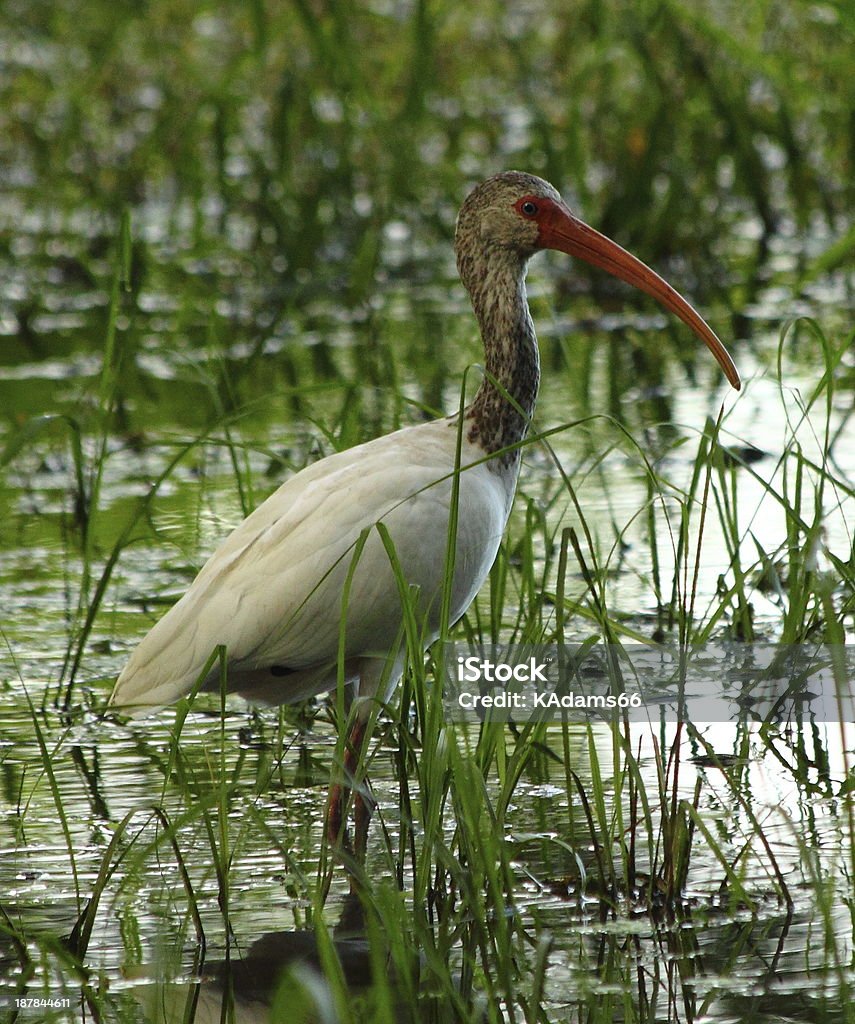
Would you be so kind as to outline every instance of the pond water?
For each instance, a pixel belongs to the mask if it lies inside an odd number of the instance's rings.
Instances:
[[[712,846],[696,836],[681,912],[675,920],[630,899],[612,911],[578,875],[579,860],[594,874],[593,853],[577,808],[575,828],[568,823],[568,799],[560,768],[522,780],[515,792],[503,832],[515,870],[513,913],[526,933],[550,941],[544,1003],[554,1020],[569,1019],[592,1000],[624,1000],[619,978],[634,998],[665,1006],[650,1019],[668,1020],[667,1004],[677,999],[687,1021],[843,1020],[852,952],[851,888],[846,801],[839,796],[853,734],[834,725],[788,730],[772,737],[722,724],[700,728],[705,741],[722,755],[739,751],[738,803],[721,770],[691,762],[698,745],[685,741],[678,794],[695,805],[717,842]],[[209,833],[192,811],[177,833],[180,850],[208,947],[203,965],[185,890],[153,806],[177,822],[193,807],[184,780],[166,781],[163,768],[174,740],[172,711],[126,727],[78,714],[70,727],[51,715],[36,719],[50,748],[53,778],[49,783],[33,746],[33,719],[21,708],[4,716],[4,851],[0,858],[5,910],[37,937],[68,935],[97,879],[115,823],[134,812],[124,839],[128,850],[109,878],[94,925],[87,960],[108,990],[111,1020],[181,1020],[198,972],[228,955]],[[183,772],[197,772],[195,798],[203,798],[223,743],[229,778],[229,912],[234,960],[247,956],[253,942],[277,940],[286,964],[306,926],[323,834],[324,792],[335,735],[321,724],[286,750],[270,781],[280,723],[269,713],[261,717],[230,710],[222,727],[215,713],[192,713],[182,733]],[[21,1020],[76,1020],[87,1014],[73,978],[54,954],[39,958],[33,945],[35,972],[26,993],[70,1001],[70,1010],[20,1012]],[[372,762],[372,783],[387,840],[394,845],[401,807],[390,754],[383,746]],[[654,793],[657,767],[650,740],[658,730],[632,728],[644,778]],[[15,948],[6,947],[3,997],[10,1003],[22,990]],[[590,785],[586,729],[571,730],[574,770]],[[343,874],[334,883],[325,911],[332,928],[348,903]],[[602,727],[593,734],[604,765],[611,764],[612,733]],[[389,873],[388,860],[369,847],[369,876]],[[740,888],[728,884],[716,850],[736,863]],[[202,985],[203,999],[221,1009],[222,991],[211,981]],[[253,974],[248,1002],[265,1001],[263,974]],[[285,743],[293,743],[295,723],[286,723]],[[560,730],[552,734],[552,749],[562,750]],[[364,984],[369,971],[363,966],[353,985]],[[62,829],[53,786],[62,798]],[[152,1011],[165,999],[171,1010]]]
[[[261,274],[251,258],[257,225],[154,201],[134,214],[132,281],[116,298],[117,374],[104,366],[116,222],[92,210],[61,214],[24,201],[24,190],[6,195],[1,228],[10,237],[0,322],[0,390],[6,475],[0,491],[0,587],[3,615],[0,859],[0,999],[23,1021],[186,1019],[188,1000],[198,999],[197,1019],[262,1020],[272,984],[222,997],[215,981],[196,987],[197,976],[265,936],[287,959],[316,920],[325,800],[337,734],[323,708],[254,711],[235,699],[221,718],[214,700],[193,707],[176,740],[172,709],[128,725],[101,715],[112,681],[136,642],[233,525],[285,477],[327,452],[456,405],[465,368],[480,358],[468,307],[452,272],[448,244],[429,246],[402,221],[387,223],[384,260],[369,299],[342,303],[343,281],[325,297],[298,273],[296,295],[277,294],[277,266]],[[514,882],[505,910],[532,961],[513,964],[528,992],[542,956],[542,1016],[498,1001],[483,1019],[733,1022],[852,1021],[853,927],[852,729],[803,717],[788,723],[632,726],[623,738],[603,724],[550,728],[516,783],[501,822]],[[798,572],[809,572],[800,640],[824,627],[822,596],[838,610],[836,643],[851,638],[855,451],[852,416],[853,353],[837,347],[826,365],[818,336],[803,323],[780,340],[781,324],[795,315],[814,315],[833,338],[850,301],[841,281],[831,276],[796,300],[776,287],[759,288],[733,349],[746,386],[732,395],[711,361],[659,313],[624,313],[615,292],[567,298],[568,266],[550,258],[532,270],[530,292],[542,343],[544,378],[536,428],[568,427],[527,449],[504,560],[525,565],[527,545],[543,573],[539,589],[554,598],[560,530],[582,522],[558,466],[577,495],[591,541],[583,554],[605,581],[610,621],[647,640],[668,624],[673,580],[714,636],[785,636]],[[663,819],[662,780],[694,831],[679,910],[629,892],[607,898],[595,885],[597,856],[582,804],[567,786],[566,750],[585,792],[603,791],[603,819],[616,821],[626,800],[624,753],[632,750],[651,806],[652,850]],[[370,774],[379,812],[368,853],[368,877],[412,892],[414,865],[391,857],[400,836],[402,789],[393,711],[381,722]],[[714,473],[699,552],[698,490],[688,500],[699,443],[724,407],[720,442],[740,458]],[[577,605],[563,636],[579,641],[599,629],[580,565],[565,580],[568,601]],[[63,946],[94,891],[99,894],[81,980]],[[347,906],[348,879],[338,870],[321,918],[332,929]],[[229,942],[214,848],[227,849]],[[507,595],[503,623],[517,622],[526,593],[521,583]],[[358,933],[338,950],[355,958],[355,988],[366,979]],[[462,757],[475,758],[476,728],[451,728]],[[489,587],[469,620],[489,622]],[[686,548],[678,543],[683,506],[692,508]],[[484,799],[502,802],[502,786],[488,774]],[[454,946],[462,988],[469,966],[460,943]],[[450,804],[442,816],[450,850],[455,823]],[[827,364],[836,389],[816,388]],[[639,853],[642,875],[661,856]],[[722,768],[709,764],[709,750],[731,760]]]
[[[9,411],[6,440],[33,415],[63,415],[10,454],[3,500],[2,581],[5,653],[2,758],[5,802],[0,880],[6,918],[47,944],[70,932],[98,879],[115,825],[133,811],[121,842],[129,848],[104,887],[86,962],[108,985],[115,1019],[153,1019],[151,1007],[166,998],[165,1019],[181,1019],[201,965],[187,893],[152,807],[185,823],[179,831],[181,855],[207,937],[208,963],[228,952],[209,837],[170,761],[173,711],[126,726],[99,716],[111,681],[136,640],[230,526],[281,478],[330,447],[323,427],[355,416],[366,435],[412,413],[407,401],[452,407],[461,370],[474,355],[467,311],[452,281],[420,293],[392,287],[372,315],[379,323],[432,325],[447,347],[438,367],[428,351],[377,355],[374,328],[318,307],[316,326],[295,325],[265,342],[262,356],[241,340],[216,351],[190,341],[169,293],[146,292],[118,328],[129,351],[122,368],[121,412],[101,435],[91,406],[98,387],[104,295],[46,279],[36,324],[40,350],[0,367],[0,392]],[[738,782],[690,760],[703,749],[687,735],[679,746],[679,797],[694,804],[717,845],[695,836],[681,914],[672,921],[630,900],[611,910],[581,881],[579,862],[591,869],[591,844],[577,818],[571,826],[563,773],[547,762],[522,776],[504,825],[516,877],[513,913],[533,941],[549,936],[543,1003],[550,1020],[569,1019],[591,1000],[611,1001],[617,1020],[624,998],[647,1003],[649,1020],[847,1020],[842,1001],[852,982],[851,834],[846,790],[852,739],[837,724],[804,724],[787,733],[720,725],[700,729],[717,754],[739,755]],[[657,621],[648,519],[637,511],[650,500],[641,449],[673,486],[654,507],[662,585],[670,587],[679,511],[672,497],[687,486],[704,419],[725,404],[724,443],[761,449],[753,475],[739,469],[739,540],[779,556],[786,543],[786,514],[768,487],[788,488],[786,452],[821,463],[826,425],[834,437],[834,479],[855,478],[848,395],[801,412],[815,382],[796,357],[781,387],[770,370],[776,339],[736,351],[747,387],[734,398],[701,358],[692,383],[674,366],[659,387],[617,379],[602,354],[652,329],[645,321],[629,322],[611,339],[607,321],[584,327],[593,352],[590,388],[568,387],[562,333],[579,325],[548,322],[544,333],[545,379],[537,426],[583,420],[550,439],[555,455],[575,487],[604,569],[612,615],[649,636]],[[234,957],[269,932],[303,934],[321,855],[324,797],[336,734],[328,723],[243,709],[236,701],[222,723],[214,711],[192,714],[181,731],[181,757],[204,779],[222,754],[229,785],[229,915]],[[27,993],[70,1000],[70,1007],[22,1007],[20,1020],[74,1020],[87,1010],[69,969],[30,939],[33,977],[25,988],[20,951],[7,939],[3,984],[6,1001]],[[158,489],[157,498],[123,549],[75,671],[70,718],[50,709],[68,684],[87,604],[108,554],[148,488],[185,446],[187,451]],[[527,499],[546,509],[550,537],[577,518],[544,448],[528,450],[510,538],[524,534]],[[702,620],[714,604],[733,555],[722,516],[710,515],[705,526],[696,597]],[[817,564],[851,553],[852,494],[829,488]],[[83,473],[104,449],[97,510],[89,510],[90,541],[81,544],[71,421],[82,426]],[[381,742],[370,773],[388,843],[394,848],[400,799],[393,759]],[[205,414],[234,370],[257,392],[241,418],[202,435]],[[614,739],[608,727],[571,729],[574,769],[589,782],[590,737],[611,772]],[[659,769],[651,738],[667,749],[674,731],[632,727],[642,779],[656,793]],[[756,629],[774,637],[780,615],[780,594],[751,587]],[[367,359],[395,359],[396,390],[359,383]],[[51,250],[57,236],[43,222],[27,225],[32,250]],[[337,877],[324,914],[332,927],[344,907],[346,881]],[[257,992],[237,995],[238,1019],[262,1019]],[[223,997],[214,982],[203,987],[198,1020],[211,1000],[218,1020]],[[548,274],[534,271],[534,309],[548,304]],[[720,855],[732,861],[747,903],[728,886]],[[388,874],[388,861],[369,848],[369,873]],[[641,434],[641,448],[621,440],[620,423]],[[801,498],[808,512],[817,489],[810,477]],[[330,371],[311,376],[313,350]],[[561,756],[561,731],[544,739]],[[581,638],[591,629],[583,621],[568,628]],[[412,325],[404,345],[422,345]],[[586,418],[600,406],[610,417]],[[475,742],[461,725],[461,743]]]

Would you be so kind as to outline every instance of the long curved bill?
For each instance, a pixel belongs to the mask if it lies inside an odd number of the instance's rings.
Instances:
[[[691,305],[667,282],[641,261],[610,239],[589,226],[572,214],[564,204],[550,203],[550,208],[539,220],[539,244],[546,248],[554,249],[584,260],[652,296],[689,326],[708,347],[718,362],[729,382],[737,391],[741,388],[740,377],[731,356],[719,338]]]

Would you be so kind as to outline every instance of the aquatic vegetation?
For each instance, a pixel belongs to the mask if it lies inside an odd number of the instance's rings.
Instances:
[[[142,1002],[171,1000],[178,1019],[201,1019],[205,999],[240,1010],[247,992],[221,962],[237,962],[262,935],[254,964],[297,958],[293,972],[264,982],[274,1020],[549,1021],[851,1020],[855,858],[851,727],[801,714],[746,716],[728,728],[691,721],[451,723],[437,696],[440,652],[410,659],[399,699],[378,712],[366,773],[379,804],[365,867],[350,862],[362,899],[355,919],[341,863],[323,843],[323,793],[343,753],[338,701],[265,712],[204,695],[136,726],[101,718],[109,686],[135,640],[184,587],[217,539],[284,478],[319,456],[455,406],[478,382],[476,339],[449,261],[454,211],[470,182],[509,165],[548,175],[591,220],[679,282],[734,346],[747,391],[733,403],[673,327],[582,268],[534,267],[529,287],[545,365],[545,389],[525,452],[524,485],[490,580],[452,638],[472,643],[651,642],[818,645],[842,691],[852,683],[834,648],[851,638],[855,603],[851,236],[851,18],[843,5],[535,4],[277,4],[214,5],[155,0],[137,11],[118,4],[12,3],[0,15],[6,41],[0,80],[0,159],[9,169],[0,206],[0,573],[5,711],[0,729],[0,998],[56,1001],[19,1007],[18,1020],[143,1020]]]

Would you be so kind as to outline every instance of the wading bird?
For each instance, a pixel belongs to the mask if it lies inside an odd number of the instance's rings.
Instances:
[[[548,182],[526,173],[504,172],[483,182],[466,198],[458,218],[455,241],[458,271],[471,300],[485,347],[485,373],[474,399],[461,414],[403,429],[320,460],[289,479],[236,528],[208,560],[184,596],[159,620],[132,654],[116,683],[110,704],[130,710],[167,704],[193,691],[218,645],[226,650],[227,689],[259,702],[287,703],[336,688],[339,670],[360,701],[346,751],[345,771],[352,775],[363,744],[372,698],[387,699],[404,670],[402,595],[392,559],[412,595],[425,649],[439,636],[443,611],[450,624],[462,616],[480,589],[495,559],[513,501],[520,463],[520,446],[529,427],[539,385],[539,355],[525,290],[526,263],[539,250],[552,249],[580,258],[651,295],[682,320],[708,345],[734,389],[741,387],[737,371],[724,346],[698,313],[664,280],[628,252],[578,219]],[[331,789],[327,828],[332,840],[342,835],[342,788]],[[220,666],[215,664],[204,681],[210,689],[220,686]],[[368,813],[363,813],[363,842]]]

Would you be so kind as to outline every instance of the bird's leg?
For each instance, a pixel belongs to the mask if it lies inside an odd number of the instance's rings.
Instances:
[[[347,839],[342,836],[343,814],[343,787],[341,783],[335,783],[330,786],[326,816],[326,829],[328,842],[332,845],[338,845]]]
[[[349,843],[344,819],[345,797],[345,790],[351,790],[359,763],[366,734],[367,719],[358,714],[347,740],[344,758],[344,782],[335,782],[330,789],[327,812],[327,839],[330,844],[349,849]],[[356,853],[363,852],[367,842],[367,830],[373,806],[366,809],[365,802],[361,793],[356,793],[354,804],[355,826],[357,845]]]
[[[356,793],[354,803],[354,854],[359,863],[364,863],[367,850],[368,831],[371,819],[376,803],[368,787],[368,782],[367,778],[363,780],[362,787]]]

